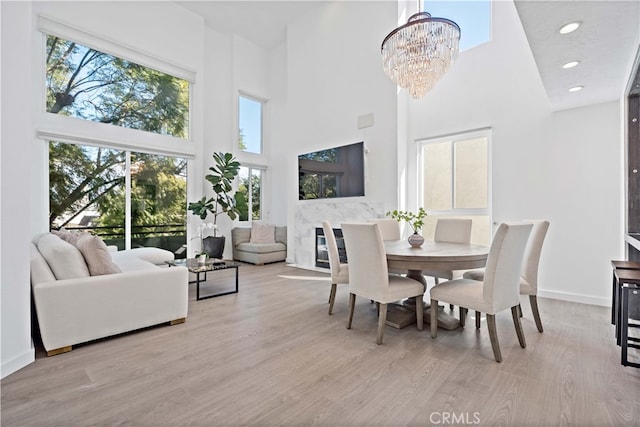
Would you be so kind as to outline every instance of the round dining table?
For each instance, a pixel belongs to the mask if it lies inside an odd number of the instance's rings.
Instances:
[[[488,247],[479,245],[445,242],[425,241],[421,247],[412,247],[407,240],[399,240],[395,241],[385,241],[385,249],[387,262],[389,270],[407,270],[407,276],[422,283],[426,292],[427,284],[424,274],[430,272],[476,269],[485,267],[489,251]],[[395,327],[401,327],[412,321],[408,316],[411,311],[415,317],[415,310],[404,311],[397,309],[388,313],[388,324]],[[458,320],[439,309],[438,316],[439,325],[450,330],[458,327]],[[425,320],[429,320],[429,299],[425,297]],[[413,300],[407,300],[404,304],[410,306]],[[402,320],[398,318],[403,317],[407,318]]]
[[[421,247],[411,247],[407,240],[396,240],[394,241],[385,241],[385,248],[388,267],[395,270],[407,270],[407,276],[419,281],[426,287],[426,281],[423,275],[424,271],[440,271],[463,270],[481,268],[485,266],[489,251],[488,247],[479,245],[444,242],[425,241]]]

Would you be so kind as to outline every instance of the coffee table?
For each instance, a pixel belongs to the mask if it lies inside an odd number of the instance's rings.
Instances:
[[[196,259],[192,258],[188,259],[181,259],[164,262],[170,266],[184,266],[188,268],[189,272],[196,274],[196,280],[188,283],[196,283],[196,300],[200,300],[232,294],[238,293],[238,288],[239,268],[240,264],[233,261],[214,259],[209,259],[203,264],[199,263]],[[227,270],[228,269],[235,269],[235,289],[231,291],[216,293],[203,296],[200,296],[200,283],[207,280],[206,273],[209,272],[223,270]],[[202,280],[200,275],[204,273],[204,280]]]

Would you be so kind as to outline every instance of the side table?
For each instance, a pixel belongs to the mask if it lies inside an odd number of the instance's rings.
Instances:
[[[240,264],[233,261],[209,259],[203,264],[201,264],[193,258],[168,261],[164,262],[170,266],[184,266],[188,268],[189,272],[196,274],[196,280],[188,283],[196,283],[196,300],[206,299],[231,294],[238,293],[239,287],[239,268]],[[207,280],[206,273],[209,272],[223,270],[227,270],[228,269],[235,269],[235,289],[231,291],[210,294],[200,297],[200,283]],[[201,274],[204,274],[204,280],[201,279]]]

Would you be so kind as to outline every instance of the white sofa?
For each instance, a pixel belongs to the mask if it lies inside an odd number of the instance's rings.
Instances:
[[[107,274],[96,270],[95,260],[84,251],[50,233],[46,233],[35,238],[31,245],[31,281],[34,303],[43,344],[48,356],[70,351],[74,345],[162,323],[177,324],[185,321],[188,309],[188,270],[184,267],[159,267],[166,261],[174,258],[171,252],[156,248],[143,248],[110,253],[102,241],[98,251],[111,273]]]

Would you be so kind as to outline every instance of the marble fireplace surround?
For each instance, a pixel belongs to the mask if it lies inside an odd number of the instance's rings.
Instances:
[[[340,228],[342,222],[362,222],[372,218],[385,217],[384,203],[367,201],[338,199],[336,200],[314,200],[298,202],[295,208],[294,218],[293,249],[294,264],[298,267],[315,270],[315,246],[316,242],[315,229],[322,226],[322,221],[326,220],[330,222],[333,228]]]

